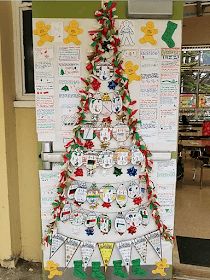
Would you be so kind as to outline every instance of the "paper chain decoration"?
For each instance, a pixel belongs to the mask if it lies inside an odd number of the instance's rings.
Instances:
[[[135,116],[138,110],[133,107],[137,101],[131,99],[128,87],[129,83],[128,78],[124,77],[123,61],[119,50],[120,40],[118,36],[118,32],[115,27],[116,9],[116,3],[110,1],[105,3],[103,8],[95,12],[96,18],[100,26],[98,30],[93,30],[89,32],[92,37],[92,52],[88,57],[86,68],[89,73],[89,77],[81,79],[84,83],[84,89],[80,90],[81,98],[77,113],[78,117],[76,124],[74,137],[65,145],[66,151],[64,155],[64,164],[63,169],[60,173],[60,177],[57,189],[57,196],[52,204],[53,208],[53,215],[52,220],[48,226],[44,240],[46,244],[52,244],[52,238],[53,232],[56,228],[57,223],[61,218],[61,213],[66,204],[67,198],[65,193],[70,183],[76,180],[75,174],[82,174],[84,170],[80,169],[75,170],[69,168],[71,156],[74,151],[79,149],[85,151],[90,150],[94,147],[90,141],[87,147],[87,141],[84,142],[77,127],[81,127],[90,122],[86,117],[92,114],[92,121],[95,122],[99,120],[100,109],[101,104],[98,104],[100,108],[94,107],[94,115],[90,106],[93,91],[97,94],[100,89],[102,81],[108,83],[108,88],[114,88],[122,102],[122,108],[117,114],[117,119],[127,125],[130,129],[129,133],[130,139],[133,143],[143,155],[144,159],[144,172],[139,175],[140,181],[146,182],[147,197],[152,214],[158,229],[165,240],[174,240],[170,232],[160,219],[160,214],[158,208],[157,197],[154,191],[153,185],[150,179],[150,173],[152,169],[152,165],[151,154],[138,131],[137,126],[141,122]],[[112,122],[109,110],[102,115],[103,121]],[[134,176],[138,170],[132,166],[128,173],[130,176]],[[103,101],[108,101],[108,96],[104,96]],[[109,62],[107,59],[107,54],[112,58]]]

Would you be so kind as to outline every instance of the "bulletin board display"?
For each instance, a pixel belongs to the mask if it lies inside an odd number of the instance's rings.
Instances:
[[[92,174],[88,169],[95,159],[85,154],[85,173],[77,168],[75,184],[70,184],[66,193],[69,201],[62,210],[49,246],[43,247],[43,257],[45,270],[49,272],[48,277],[66,279],[73,273],[72,278],[86,279],[89,269],[98,273],[97,262],[101,263],[111,280],[115,276],[132,279],[141,275],[143,279],[170,279],[172,275],[172,243],[161,236],[158,222],[160,218],[172,236],[174,227],[174,212],[176,177],[176,159],[154,161],[151,173],[151,183],[139,183],[140,176],[145,176],[145,167],[143,163],[136,167],[136,161],[142,161],[141,156],[132,145],[126,151],[129,141],[120,139],[127,134],[125,130],[119,134],[116,142],[110,139],[109,148],[115,149],[115,159],[117,167],[103,158],[110,159],[110,152],[99,152],[97,144],[95,156],[103,168],[96,169]],[[138,134],[142,136],[149,149],[153,151],[176,151],[177,144],[181,37],[181,21],[151,20],[115,20],[121,42],[121,53],[123,61],[124,75],[128,78],[131,101],[135,99],[133,111],[128,114],[138,111],[137,119],[141,120],[137,128]],[[48,19],[34,18],[33,22],[34,30],[34,58],[37,131],[39,141],[53,141],[54,150],[61,151],[71,138],[77,120],[76,113],[81,100],[81,77],[88,77],[87,66],[87,55],[91,56],[90,47],[92,41],[90,37],[98,27],[97,22],[92,19]],[[49,227],[52,217],[52,204],[55,211],[58,181],[61,182],[65,176],[62,172],[62,166],[56,163],[50,171],[40,170],[40,177],[42,230],[44,237]],[[116,112],[121,106],[108,98],[113,89],[110,83],[108,91],[105,75],[114,75],[104,59],[106,70],[101,66],[95,69],[95,75],[102,85],[103,93],[103,105],[102,112]],[[155,216],[156,210],[149,207],[155,203],[148,202],[148,184],[152,195],[155,189],[157,196],[154,200],[159,209],[158,216]],[[75,154],[76,161],[71,158],[71,164],[79,164],[79,155]],[[110,61],[108,46],[103,45],[108,55],[106,59]],[[92,200],[96,195],[96,189],[100,194],[97,198],[97,203]],[[148,29],[153,31],[152,36],[147,37]],[[91,140],[95,132],[97,137],[97,131],[91,130]],[[93,107],[93,115],[97,113],[97,107]],[[115,128],[109,127],[113,136]],[[87,138],[90,130],[84,132]],[[145,165],[151,164],[150,159]],[[79,211],[77,205],[81,206]],[[106,168],[108,163],[110,168]]]
[[[122,41],[121,46],[124,62],[125,72],[133,71],[131,75],[133,80],[129,87],[131,95],[138,101],[137,106],[139,110],[139,117],[142,121],[141,128],[141,132],[150,150],[155,151],[160,150],[167,151],[176,150],[177,144],[177,127],[179,100],[180,61],[181,33],[181,26],[180,21],[173,21],[178,25],[173,35],[173,39],[176,43],[174,48],[168,48],[166,44],[161,38],[167,25],[167,21],[159,20],[155,20],[155,26],[158,32],[155,36],[157,44],[153,45],[149,43],[141,44],[140,39],[144,36],[144,32],[140,28],[146,24],[147,20],[115,20],[119,29],[119,35]],[[39,141],[53,141],[54,145],[54,150],[62,151],[65,144],[69,138],[69,131],[72,131],[76,118],[75,112],[78,104],[80,96],[78,92],[81,87],[81,82],[80,78],[87,75],[85,64],[87,60],[87,55],[90,50],[91,39],[88,32],[96,27],[98,23],[93,19],[77,19],[78,26],[82,31],[78,36],[79,44],[69,43],[64,43],[65,38],[68,38],[67,28],[71,19],[43,19],[33,19],[33,25],[41,21],[50,26],[48,34],[54,39],[50,42],[50,36],[45,43],[39,42],[39,36],[34,35],[34,60],[36,103],[37,132]]]
[[[196,94],[181,94],[180,97],[180,108],[196,108]]]

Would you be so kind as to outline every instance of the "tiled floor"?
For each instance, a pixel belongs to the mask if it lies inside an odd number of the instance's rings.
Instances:
[[[194,163],[192,159],[188,158],[184,161],[185,171],[185,175],[182,184],[179,182],[177,185],[176,199],[175,216],[175,234],[181,236],[203,238],[210,239],[210,169],[205,169],[203,178],[203,187],[201,190],[199,184],[200,176],[200,172],[199,163],[197,163],[197,169],[195,181],[193,181],[193,171]],[[175,274],[180,275],[188,275],[192,277],[197,276],[199,280],[202,277],[206,277],[203,279],[210,279],[210,268],[180,264],[178,254],[177,247],[175,243],[174,252],[174,268]]]

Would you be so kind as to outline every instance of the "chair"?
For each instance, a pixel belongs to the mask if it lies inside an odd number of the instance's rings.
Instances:
[[[181,181],[181,183],[182,183],[184,176],[184,166],[182,158],[183,145],[179,144],[178,145],[178,153],[177,168],[177,181]]]
[[[206,168],[210,168],[210,146],[209,146],[205,147],[202,157],[201,155],[199,158],[201,160],[200,175],[200,189],[202,189],[203,185],[203,169]]]

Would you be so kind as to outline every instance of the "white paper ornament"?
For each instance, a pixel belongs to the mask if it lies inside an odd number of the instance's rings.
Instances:
[[[103,105],[102,111],[101,113],[105,116],[103,117],[107,117],[111,115],[112,113],[112,102],[108,94],[109,93],[104,93],[102,97]]]
[[[112,65],[108,62],[107,61],[103,61],[101,62],[95,63],[95,67],[93,69],[93,74],[101,80],[104,81],[109,81],[112,77],[114,73],[114,69]]]
[[[87,193],[87,188],[83,186],[78,186],[80,187],[76,187],[78,188],[76,189],[74,197],[76,202],[80,205],[84,203],[86,201]]]
[[[98,202],[100,197],[98,188],[97,188],[96,184],[94,184],[88,189],[87,193],[87,197],[86,199],[89,204],[89,207],[93,209],[97,207],[98,206]]]
[[[100,130],[99,135],[100,142],[105,143],[109,143],[109,142],[111,139],[111,132],[110,128],[106,127],[104,127]]]
[[[130,183],[127,190],[128,190],[128,197],[133,199],[139,196],[140,194],[140,189],[139,184],[134,181]]]
[[[127,188],[122,184],[118,187],[117,191],[116,196],[117,205],[118,204],[120,208],[126,205],[128,199]]]
[[[93,98],[90,99],[89,108],[90,112],[95,115],[99,115],[102,111],[103,107],[103,103],[101,99]]]
[[[144,161],[144,157],[142,153],[138,148],[137,146],[133,146],[131,149],[131,162],[134,166],[135,165],[139,164]]]
[[[128,225],[137,227],[141,225],[142,221],[142,218],[140,214],[137,210],[132,210],[130,211],[125,215],[125,219]]]
[[[103,234],[108,234],[111,228],[111,219],[107,216],[109,215],[102,214],[98,216],[97,220],[97,224],[100,230]]]
[[[60,220],[63,222],[65,222],[69,220],[70,219],[71,211],[71,205],[68,201],[64,206],[62,210],[61,211],[60,216]]]
[[[96,152],[89,152],[87,153],[86,154],[86,167],[88,170],[88,175],[92,175],[95,171],[96,167],[97,167],[98,155]]]
[[[67,196],[69,200],[70,200],[74,199],[74,195],[76,190],[78,186],[77,184],[72,183],[68,188],[67,192]]]
[[[108,208],[110,207],[112,202],[116,199],[116,190],[113,186],[109,185],[107,185],[103,186],[100,190],[100,198],[103,200],[104,204],[103,202],[102,206]]]
[[[123,166],[127,165],[129,162],[130,154],[130,150],[126,148],[118,148],[115,152],[115,156],[116,162],[118,165]]]
[[[149,214],[147,210],[148,209],[140,209],[140,213],[142,217],[142,224],[143,226],[147,226],[149,223]]]
[[[88,214],[85,221],[85,226],[89,228],[91,228],[95,227],[95,226],[97,223],[97,217],[95,213],[96,212],[92,212]]]
[[[83,151],[82,151],[78,149],[77,149],[73,151],[71,155],[70,162],[74,167],[80,167],[83,163]]]
[[[121,235],[125,233],[127,228],[126,222],[124,216],[120,213],[119,212],[115,219],[115,228],[117,232]]]
[[[118,94],[114,95],[114,96],[112,100],[112,111],[115,113],[119,113],[122,109],[122,99],[120,95]]]
[[[114,126],[112,131],[113,137],[116,141],[121,142],[123,142],[127,140],[129,136],[129,127],[126,125],[122,123],[121,123]]]
[[[77,210],[76,210],[72,212],[70,216],[70,221],[72,225],[77,226],[81,226],[84,222],[86,217],[85,216],[83,213]]]
[[[99,155],[99,165],[106,169],[109,168],[111,168],[114,164],[114,153],[112,151],[106,150],[104,151],[102,151]]]

